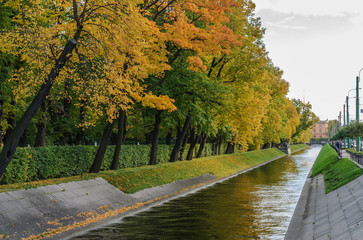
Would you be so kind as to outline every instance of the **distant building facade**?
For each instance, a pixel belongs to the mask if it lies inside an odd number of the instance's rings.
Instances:
[[[328,138],[328,121],[320,121],[316,123],[315,122],[313,129],[313,138],[317,139],[318,138]]]

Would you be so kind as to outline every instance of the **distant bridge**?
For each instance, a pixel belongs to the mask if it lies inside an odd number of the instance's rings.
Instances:
[[[310,146],[313,145],[324,145],[328,143],[324,141],[320,141],[318,142],[310,142],[306,144]]]

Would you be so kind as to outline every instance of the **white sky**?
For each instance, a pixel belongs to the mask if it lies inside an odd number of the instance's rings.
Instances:
[[[363,0],[253,0],[256,5],[256,16],[261,17],[262,24],[266,29],[266,34],[264,40],[266,48],[273,63],[284,71],[284,79],[290,83],[290,90],[289,97],[303,99],[303,97],[312,104],[313,110],[322,120],[329,119],[337,119],[340,110],[343,117],[343,105],[349,90],[356,87],[356,78],[363,67]],[[355,98],[349,100],[350,120],[355,119]],[[355,91],[351,91],[350,97],[355,97]],[[363,97],[360,97],[361,107],[363,109]],[[363,90],[360,91],[360,96],[363,96]],[[363,79],[363,69],[360,77]],[[360,84],[363,89],[363,80]],[[363,114],[359,117],[362,121]]]

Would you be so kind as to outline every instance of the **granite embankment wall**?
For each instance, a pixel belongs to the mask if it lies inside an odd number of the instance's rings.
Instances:
[[[0,193],[0,238],[11,239],[39,239],[43,238],[50,239],[65,239],[81,231],[94,228],[103,224],[108,223],[123,216],[143,209],[157,203],[189,193],[235,176],[285,156],[287,156],[282,154],[280,156],[265,160],[264,162],[251,167],[227,177],[219,178],[211,174],[206,174],[192,178],[178,181],[147,189],[142,190],[133,194],[126,194],[103,179],[99,178],[88,180],[50,185],[26,190],[10,191]]]

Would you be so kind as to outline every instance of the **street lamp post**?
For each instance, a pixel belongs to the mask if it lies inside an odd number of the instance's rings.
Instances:
[[[362,67],[359,71],[359,74],[356,79],[356,95],[357,93],[356,98],[356,120],[359,124],[360,105],[359,107],[359,85],[361,70],[362,72],[363,68]],[[357,151],[360,151],[360,137],[358,137],[357,140]]]
[[[348,127],[349,123],[349,95],[351,91],[355,90],[356,89],[351,89],[350,91],[349,89],[348,96],[346,96],[346,110],[347,114],[346,118],[347,116],[347,122],[346,124]],[[347,146],[348,144],[347,148],[350,149],[350,139],[351,138],[347,137]]]
[[[346,123],[345,111],[346,113],[345,108],[346,107],[344,103],[343,108],[343,125],[345,128],[346,124]]]
[[[359,123],[359,114],[360,110],[359,103],[359,81],[360,79],[357,75],[356,80],[356,122]],[[357,139],[357,143],[356,150],[359,151],[360,151],[360,138],[358,135]]]
[[[347,97],[346,95],[346,105],[347,117],[347,121],[346,125],[348,126],[349,124],[349,92]],[[347,137],[347,148],[350,149],[350,139],[351,138]]]

